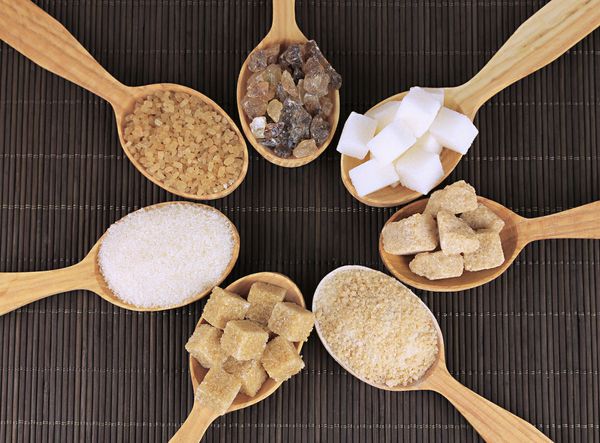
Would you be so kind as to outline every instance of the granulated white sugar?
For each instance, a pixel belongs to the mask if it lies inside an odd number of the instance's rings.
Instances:
[[[232,258],[235,244],[233,229],[228,219],[217,211],[193,204],[171,204],[160,207],[140,210],[128,215],[110,227],[102,242],[98,257],[100,270],[113,293],[123,301],[140,308],[154,308],[178,305],[197,294],[216,286],[222,279],[225,271]]]
[[[420,379],[435,361],[438,353],[438,335],[433,318],[428,310],[412,292],[398,281],[380,272],[357,266],[348,266],[337,269],[324,278],[319,285],[314,296],[313,307],[317,321],[317,331],[333,356],[347,369],[360,377],[376,384],[390,386],[406,386]]]

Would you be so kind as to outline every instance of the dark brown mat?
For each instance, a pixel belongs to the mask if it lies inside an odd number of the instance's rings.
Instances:
[[[202,310],[203,302],[167,313],[142,314],[121,310],[90,294],[81,292],[56,296],[0,318],[0,441],[123,442],[165,441],[176,431],[193,402],[183,346]],[[535,424],[553,440],[565,442],[600,442],[600,241],[549,241],[528,246],[505,276],[479,289],[456,294],[438,295],[417,291],[438,317],[445,335],[449,369],[458,379],[477,392]],[[173,198],[137,173],[120,151],[111,109],[105,102],[35,66],[4,44],[0,44],[0,271],[48,270],[76,263],[111,223],[136,208]],[[600,32],[596,31],[555,63],[498,95],[483,107],[476,122],[482,133],[451,179],[467,178],[485,197],[492,198],[526,216],[540,216],[600,199]],[[471,77],[520,24],[546,2],[535,0],[297,0],[298,22],[307,35],[315,38],[344,77],[342,120],[352,110],[364,111],[380,99],[414,85],[456,85]],[[133,85],[165,81],[185,84],[208,94],[235,116],[235,86],[241,61],[267,31],[271,16],[270,0],[38,0],[39,5],[63,23],[120,80]],[[340,265],[352,263],[383,269],[376,249],[378,230],[394,210],[369,208],[355,202],[341,185],[338,154],[332,149],[316,162],[297,171],[273,167],[252,151],[248,179],[236,193],[214,204],[237,224],[243,241],[240,260],[229,280],[256,271],[271,270],[286,273],[298,282],[309,301],[319,278]],[[477,434],[443,398],[431,393],[389,393],[370,388],[351,377],[332,360],[313,336],[304,351],[307,369],[262,404],[217,420],[206,435],[207,442],[321,442],[476,441]]]

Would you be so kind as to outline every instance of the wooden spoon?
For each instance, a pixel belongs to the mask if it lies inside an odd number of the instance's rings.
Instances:
[[[472,120],[481,106],[488,100],[503,89],[553,61],[598,27],[600,23],[600,0],[552,0],[521,25],[485,66],[468,82],[460,86],[452,88],[445,88],[445,106],[465,114]],[[343,183],[352,196],[366,205],[377,207],[389,207],[401,205],[419,198],[422,194],[401,186],[387,187],[363,197],[358,196],[349,176],[349,171],[369,159],[359,160],[342,154],[341,161],[341,172]],[[459,153],[444,148],[441,157],[445,175],[438,183],[442,182],[454,169],[462,157]],[[387,99],[376,105],[373,109],[387,102],[401,100],[407,92],[403,92]]]
[[[265,37],[249,55],[242,66],[238,79],[237,88],[237,105],[242,129],[251,144],[265,159],[274,164],[285,167],[291,168],[303,166],[313,161],[323,153],[332,141],[339,121],[340,105],[339,91],[334,91],[330,96],[333,102],[333,110],[329,120],[331,127],[330,135],[314,154],[300,158],[283,158],[278,156],[271,150],[265,147],[257,141],[249,127],[251,120],[246,115],[241,105],[242,100],[245,95],[247,81],[252,73],[248,68],[249,59],[253,52],[279,44],[284,48],[294,43],[305,43],[309,40],[300,30],[295,19],[295,0],[273,0],[273,19],[271,29]]]
[[[304,297],[295,283],[285,275],[269,272],[263,272],[245,276],[229,285],[226,289],[239,295],[246,297],[253,283],[258,282],[265,282],[287,289],[285,300],[305,307]],[[189,415],[178,431],[171,439],[171,443],[182,443],[199,442],[212,422],[220,416],[198,402],[194,401],[193,407]],[[241,393],[237,395],[227,412],[235,411],[255,404],[271,395],[283,383],[268,378],[253,398]],[[204,368],[190,355],[189,363],[190,367],[190,374],[194,393],[208,371]],[[300,342],[294,344],[299,354],[304,343]],[[202,316],[197,324],[207,323]]]
[[[479,196],[478,201],[491,210],[506,223],[500,234],[505,258],[505,262],[500,267],[474,272],[466,271],[459,277],[436,280],[429,280],[413,273],[409,268],[409,263],[414,256],[400,256],[387,253],[383,248],[382,235],[379,240],[379,250],[382,260],[389,271],[398,279],[410,286],[429,291],[438,292],[454,292],[478,287],[498,277],[510,266],[525,246],[529,243],[536,240],[567,238],[572,239],[600,239],[600,201],[592,203],[548,216],[530,219],[522,217],[496,202]],[[421,199],[397,211],[385,224],[400,220],[416,213],[422,213],[429,199]]]
[[[244,180],[248,166],[248,154],[245,140],[233,120],[214,101],[193,89],[179,85],[165,83],[134,87],[130,87],[121,83],[105,70],[61,24],[29,0],[0,0],[0,39],[40,66],[88,90],[109,102],[114,109],[120,142],[127,156],[137,169],[150,181],[172,193],[189,199],[208,200],[221,198],[233,192]],[[243,148],[244,163],[239,177],[231,186],[219,192],[200,196],[183,192],[166,185],[147,172],[145,168],[133,156],[127,148],[123,135],[125,117],[133,111],[135,102],[160,91],[168,91],[186,93],[198,98],[223,116],[236,133]]]
[[[417,296],[413,294],[429,313],[438,333],[438,354],[437,359],[420,380],[407,386],[390,387],[384,384],[379,384],[365,378],[348,367],[331,349],[322,332],[317,318],[315,328],[325,348],[334,359],[351,374],[365,383],[380,389],[392,391],[406,391],[429,390],[436,392],[447,398],[470,423],[481,436],[485,440],[489,442],[550,442],[548,438],[531,424],[475,393],[451,376],[446,366],[443,335],[435,317],[428,308]],[[317,312],[323,283],[338,272],[354,269],[376,272],[383,275],[387,278],[392,278],[378,271],[361,266],[343,266],[333,271],[323,278],[317,288],[313,298],[313,312]],[[403,287],[400,282],[394,281]]]
[[[0,273],[0,316],[30,303],[63,292],[78,290],[87,290],[97,294],[109,302],[122,308],[135,311],[159,311],[181,307],[201,299],[211,291],[212,287],[176,305],[164,307],[142,308],[125,302],[116,296],[109,288],[100,270],[98,263],[98,255],[105,233],[96,243],[82,261],[74,265],[64,268],[50,271],[30,272]],[[223,274],[216,283],[215,286],[221,283],[229,274],[233,268],[239,256],[240,240],[236,227],[229,220],[226,216],[216,209],[202,204],[185,202],[166,202],[139,209],[146,211],[169,205],[195,205],[214,212],[229,222],[234,240],[233,255]]]

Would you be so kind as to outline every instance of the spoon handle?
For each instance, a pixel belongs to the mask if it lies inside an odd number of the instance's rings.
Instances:
[[[305,37],[298,27],[295,16],[295,0],[273,0],[273,10],[272,25],[268,35],[274,42],[287,40],[292,41],[304,40]]]
[[[89,278],[91,267],[85,260],[75,265],[60,269],[48,271],[32,272],[0,273],[0,315],[3,315],[35,301],[45,298],[52,295],[78,289],[86,289]]]
[[[462,112],[473,118],[480,106],[504,88],[552,62],[600,25],[600,0],[552,0],[521,25],[483,68],[468,82],[454,89],[454,97]]]
[[[531,424],[479,395],[460,383],[445,370],[440,372],[430,379],[430,388],[447,398],[470,423],[486,442],[552,442],[544,434]]]
[[[29,0],[0,0],[0,39],[37,64],[50,71],[88,90],[110,102],[114,107],[128,97],[127,87],[110,75],[67,30],[65,27]]]
[[[600,239],[600,200],[592,203],[547,216],[527,220],[525,224],[524,236],[528,243],[535,240],[554,239]]]
[[[201,408],[200,403],[195,400],[193,407],[185,421],[173,437],[169,441],[169,443],[193,443],[200,442],[206,431],[211,424],[217,417],[210,413],[205,409]]]

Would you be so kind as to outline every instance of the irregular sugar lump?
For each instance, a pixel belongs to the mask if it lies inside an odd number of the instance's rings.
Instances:
[[[414,146],[415,149],[420,149],[437,155],[441,154],[443,147],[430,133],[426,133],[421,137],[417,140]]]
[[[230,356],[229,359],[224,363],[223,368],[225,371],[237,377],[241,382],[241,392],[250,397],[254,397],[260,389],[268,377],[266,372],[258,360],[243,361],[239,361]]]
[[[427,252],[417,254],[413,260],[409,264],[410,270],[417,275],[422,276],[430,280],[434,280],[447,278],[458,277],[462,275],[464,267],[463,257],[459,254],[451,255],[447,255],[441,250],[436,252]]]
[[[443,106],[429,129],[431,133],[444,147],[457,152],[463,155],[467,153],[474,140],[478,134],[478,130],[467,116],[447,108]]]
[[[379,134],[369,141],[367,145],[373,157],[382,164],[389,164],[406,152],[417,141],[412,133],[411,129],[398,120],[387,125]]]
[[[413,86],[402,100],[395,117],[395,120],[400,120],[411,129],[415,137],[421,137],[429,129],[440,109],[441,105],[437,96],[426,91],[422,88]]]
[[[371,159],[350,170],[349,175],[358,195],[362,197],[366,195],[379,190],[395,183],[399,181],[399,177],[393,165],[389,164],[383,165],[375,159]]]
[[[285,288],[282,288],[268,283],[260,282],[256,282],[251,287],[247,299],[250,303],[250,307],[246,315],[247,318],[263,325],[267,325],[274,307],[278,302],[282,302],[285,298],[286,292]]]
[[[479,240],[475,232],[466,223],[447,211],[442,210],[438,212],[437,219],[439,234],[441,248],[443,252],[449,255],[464,253],[470,253],[474,252],[479,248],[480,244]]]
[[[373,138],[377,125],[377,121],[373,119],[357,113],[353,111],[346,121],[338,142],[337,151],[341,153],[358,159],[362,159],[367,155],[368,151],[367,143]]]
[[[410,189],[425,195],[439,183],[443,179],[444,173],[443,167],[439,155],[413,147],[395,161],[394,166],[397,174],[402,185]]]
[[[476,271],[494,268],[503,264],[505,260],[500,235],[496,232],[488,230],[481,230],[483,231],[478,231],[476,235],[480,245],[478,249],[473,252],[464,254],[464,258],[465,270],[470,271]]]
[[[221,368],[211,368],[207,373],[197,389],[195,395],[196,401],[218,414],[221,415],[225,414],[239,392],[241,387],[241,382],[238,377],[230,374]]]
[[[221,347],[220,342],[222,331],[208,324],[200,324],[186,343],[185,348],[204,368],[220,367],[226,360],[228,356]]]
[[[267,342],[269,338],[269,333],[260,325],[250,320],[232,320],[227,323],[221,338],[221,347],[228,355],[233,357],[238,360],[246,360],[259,359],[264,351]]]
[[[447,186],[442,190],[436,191],[431,195],[424,212],[431,215],[435,218],[440,210],[444,210],[452,214],[459,214],[477,209],[478,203],[476,193],[474,188],[463,180],[459,181]]]
[[[278,336],[268,343],[261,359],[261,363],[268,374],[271,378],[278,382],[283,382],[299,372],[304,368],[304,362],[291,342],[282,337]]]
[[[464,213],[459,217],[468,224],[473,230],[490,230],[495,232],[499,232],[503,229],[505,222],[492,211],[482,204],[478,204],[476,209]]]
[[[436,223],[431,216],[422,214],[416,214],[399,221],[386,224],[382,232],[382,238],[384,250],[388,253],[398,255],[409,255],[422,252],[435,250],[439,243]]]
[[[215,210],[198,205],[181,203],[154,207],[133,212],[111,226],[102,240],[98,255],[99,268],[110,290],[121,300],[131,305],[142,308],[163,308],[182,304],[197,294],[210,290],[222,279],[233,257],[235,244],[233,227],[224,215]],[[221,247],[215,248],[215,243]]]
[[[268,328],[273,332],[283,337],[292,342],[302,342],[307,340],[314,326],[314,314],[310,311],[294,303],[284,302],[280,302],[275,305],[268,323]]]
[[[249,302],[238,295],[222,289],[216,286],[207,302],[203,312],[203,316],[206,321],[212,325],[220,329],[224,329],[229,321],[234,320],[240,320],[244,318],[250,306]]]
[[[366,112],[365,115],[366,116],[373,119],[377,121],[376,133],[378,133],[382,130],[388,125],[394,121],[398,108],[400,105],[400,101],[391,101],[380,105]]]
[[[444,88],[434,88],[424,87],[423,90],[428,93],[443,106],[445,97],[445,92]]]

